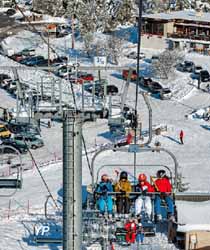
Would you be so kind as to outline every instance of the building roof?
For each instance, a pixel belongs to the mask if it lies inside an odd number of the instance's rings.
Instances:
[[[143,14],[143,18],[159,19],[164,20],[170,20],[179,19],[191,21],[206,22],[210,22],[210,13],[208,12],[197,12],[193,10],[184,10],[182,11],[177,11],[166,13],[145,14]]]

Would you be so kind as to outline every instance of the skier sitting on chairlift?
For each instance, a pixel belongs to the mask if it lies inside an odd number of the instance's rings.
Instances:
[[[168,218],[173,221],[174,221],[174,210],[173,201],[171,197],[172,187],[168,177],[167,178],[165,170],[159,170],[156,175],[157,177],[158,178],[154,181],[154,185],[157,192],[161,192],[155,196],[155,201],[154,208],[157,220],[158,221],[162,220],[161,209],[161,199],[163,199],[166,201],[168,208]]]
[[[154,187],[147,181],[147,178],[145,174],[139,174],[138,180],[139,182],[136,186],[135,188],[136,192],[141,192],[142,194],[138,196],[138,197],[135,202],[135,215],[140,218],[143,205],[144,204],[145,211],[145,215],[149,220],[151,219],[152,209],[151,194],[147,194],[147,192],[151,193],[155,191]]]
[[[131,192],[132,188],[131,189],[131,184],[128,180],[128,176],[127,172],[123,171],[120,174],[120,179],[115,185],[115,192],[120,192],[120,194],[117,194],[116,198],[117,212],[119,214],[126,214],[127,218],[130,210],[130,204],[129,193]]]
[[[96,188],[95,193],[98,198],[97,200],[97,204],[99,208],[101,214],[104,215],[106,209],[107,207],[107,210],[109,217],[113,217],[112,216],[113,203],[111,195],[108,194],[108,192],[113,192],[113,190],[112,183],[111,183],[107,174],[103,174],[101,177],[101,181]]]

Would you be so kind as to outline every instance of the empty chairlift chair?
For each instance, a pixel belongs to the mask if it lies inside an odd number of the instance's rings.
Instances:
[[[0,190],[4,190],[2,191],[4,192],[0,191],[0,196],[9,196],[13,195],[16,191],[17,189],[21,189],[22,185],[22,161],[21,156],[17,149],[11,146],[4,145],[0,145]],[[7,194],[4,191],[6,189],[11,189],[13,193]]]

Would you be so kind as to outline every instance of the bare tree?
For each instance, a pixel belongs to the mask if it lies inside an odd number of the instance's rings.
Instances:
[[[153,62],[152,63],[153,68],[154,72],[155,75],[163,79],[168,79],[171,74],[173,74],[174,70],[176,65],[184,60],[184,55],[182,52],[175,50],[165,50],[165,51],[161,53],[158,57],[158,59]]]
[[[108,37],[107,42],[107,47],[106,52],[107,50],[107,56],[110,61],[115,64],[118,65],[119,61],[119,58],[122,53],[123,47],[123,39],[118,37],[114,35],[112,35]]]

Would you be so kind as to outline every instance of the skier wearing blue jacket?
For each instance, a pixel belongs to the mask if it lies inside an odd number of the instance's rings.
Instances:
[[[101,177],[101,181],[98,185],[95,191],[95,192],[99,197],[97,201],[97,204],[99,208],[101,214],[104,215],[106,208],[109,215],[112,216],[113,204],[113,203],[111,195],[108,194],[108,192],[113,192],[113,190],[112,183],[111,183],[107,174],[103,174]]]

